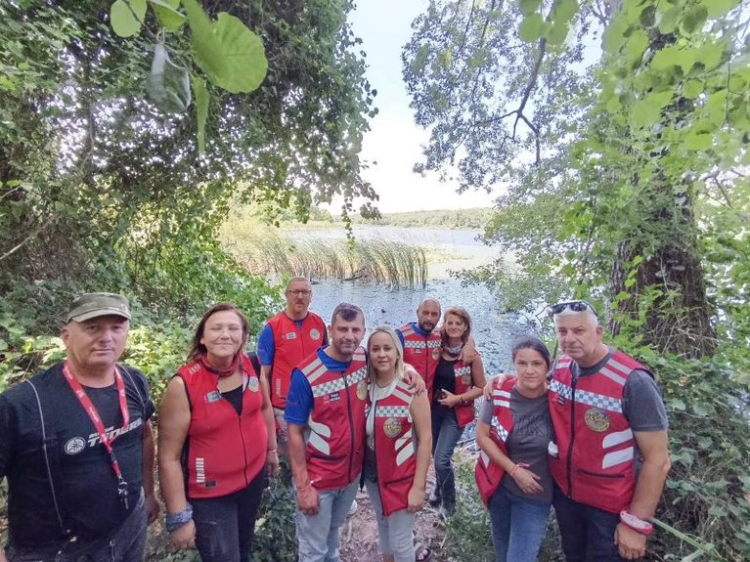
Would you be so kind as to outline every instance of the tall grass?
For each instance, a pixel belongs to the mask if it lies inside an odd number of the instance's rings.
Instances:
[[[273,228],[231,220],[223,228],[221,233],[224,246],[250,273],[262,275],[272,274],[291,275],[300,275],[312,278],[356,279],[386,285],[392,288],[407,287],[425,287],[428,274],[426,250],[405,243],[381,240],[358,240],[352,241],[311,238],[295,240]]]

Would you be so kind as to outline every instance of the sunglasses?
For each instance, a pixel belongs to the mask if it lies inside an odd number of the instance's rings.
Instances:
[[[596,310],[588,302],[581,300],[576,300],[572,301],[567,301],[558,303],[549,307],[550,312],[553,316],[561,313],[567,309],[576,312],[581,312],[589,310],[596,316],[597,316]]]

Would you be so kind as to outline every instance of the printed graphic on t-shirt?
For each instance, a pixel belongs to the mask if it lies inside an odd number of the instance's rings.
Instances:
[[[80,453],[88,447],[93,447],[102,443],[101,437],[98,432],[94,432],[89,435],[88,439],[78,436],[69,439],[63,447],[66,454],[71,455],[76,455]],[[115,439],[120,436],[138,428],[143,425],[143,418],[137,418],[124,427],[116,428],[112,426],[106,429],[106,435],[109,440]]]

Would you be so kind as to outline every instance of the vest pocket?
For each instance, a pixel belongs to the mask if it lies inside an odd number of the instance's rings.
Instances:
[[[599,478],[616,479],[620,479],[625,478],[625,474],[609,474],[597,473],[589,471],[582,469],[578,469],[577,472],[589,476]]]

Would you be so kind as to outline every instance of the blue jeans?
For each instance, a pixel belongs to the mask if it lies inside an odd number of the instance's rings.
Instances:
[[[415,562],[415,549],[413,532],[415,520],[415,514],[410,513],[405,509],[396,512],[387,517],[384,516],[378,483],[370,480],[365,480],[365,485],[375,513],[378,525],[379,545],[383,556],[393,556],[396,562]]]
[[[434,494],[442,503],[449,513],[455,508],[455,477],[452,464],[452,456],[455,448],[464,430],[459,427],[454,410],[437,406],[432,410],[432,449],[437,483]]]
[[[193,517],[196,528],[196,543],[202,562],[247,562],[250,558],[254,536],[255,523],[265,484],[265,471],[261,471],[247,487],[234,493],[221,497],[205,499],[191,499],[194,512]]]
[[[55,547],[42,549],[15,548],[12,544],[6,548],[6,556],[9,562],[143,562],[145,553],[147,534],[147,518],[144,495],[142,494],[136,506],[123,522],[106,537],[89,541],[66,542]]]
[[[546,526],[551,506],[547,503],[535,502],[508,492],[501,485],[490,501],[489,512],[492,525],[492,536],[498,562],[535,562],[546,531]]]
[[[620,557],[618,547],[614,543],[615,530],[620,520],[618,515],[574,501],[566,497],[559,488],[555,486],[553,502],[561,535],[563,549],[567,562],[624,562],[624,558]]]
[[[349,510],[355,497],[359,483],[359,475],[348,487],[333,491],[319,492],[320,507],[317,516],[306,516],[297,508],[295,517],[297,532],[299,557],[297,562],[339,562],[339,528],[345,521]]]

